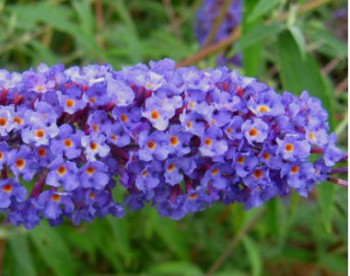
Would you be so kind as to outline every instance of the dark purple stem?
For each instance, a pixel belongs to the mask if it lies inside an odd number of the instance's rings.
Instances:
[[[342,162],[347,161],[348,157],[348,152],[344,153],[342,157],[338,162]]]
[[[341,168],[336,168],[331,170],[329,174],[333,174],[344,173],[348,173],[348,167],[345,167]]]
[[[342,179],[337,178],[333,177],[328,177],[327,179],[328,181],[344,187],[348,187],[348,182]]]
[[[2,175],[2,179],[7,179],[8,178],[7,169],[5,165],[1,173]]]
[[[323,154],[324,153],[324,149],[320,148],[312,148],[311,151],[311,153]]]
[[[35,198],[39,196],[43,190],[44,187],[47,174],[47,170],[43,170],[41,174],[38,178],[33,188],[30,196],[31,198]]]

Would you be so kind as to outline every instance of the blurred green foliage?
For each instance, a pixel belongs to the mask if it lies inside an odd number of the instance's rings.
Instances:
[[[117,219],[110,217],[74,228],[69,222],[54,228],[44,224],[32,231],[5,226],[0,229],[0,275],[100,275],[107,274],[132,275],[202,275],[209,271],[231,243],[235,244],[234,248],[216,271],[214,275],[345,275],[347,271],[348,240],[347,235],[347,191],[330,183],[323,183],[306,199],[295,195],[282,199],[274,199],[259,210],[246,211],[239,205],[224,206],[217,204],[207,211],[189,216],[179,222],[162,217],[149,207],[137,212],[128,212],[125,218]],[[31,0],[6,1],[0,0],[0,68],[23,70],[43,62],[50,64],[63,63],[68,66],[105,62],[111,63],[115,68],[167,57],[180,61],[195,54],[200,48],[193,34],[196,8],[202,3],[198,0],[146,0],[74,0],[70,1],[58,0],[39,1]],[[326,1],[314,9],[299,15],[296,7],[312,1],[262,0],[246,0],[242,36],[230,53],[243,52],[244,66],[238,69],[244,74],[253,75],[275,87],[279,91],[287,90],[297,94],[305,89],[321,99],[330,113],[331,125],[338,135],[341,147],[347,151],[347,69],[347,44],[334,34],[333,28],[348,28],[334,21],[333,12],[347,5],[345,0]],[[202,68],[215,67],[215,52],[194,64]],[[279,19],[284,13],[285,19]]]

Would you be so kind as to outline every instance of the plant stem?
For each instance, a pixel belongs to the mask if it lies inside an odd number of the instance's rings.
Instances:
[[[348,187],[348,182],[342,179],[337,178],[333,177],[328,177],[327,180],[328,181],[344,187]]]
[[[213,26],[210,32],[204,45],[204,48],[212,44],[219,29],[223,21],[224,20],[230,5],[232,2],[232,0],[226,0],[222,6],[218,15],[215,19]]]
[[[336,168],[331,170],[330,173],[331,174],[347,173],[348,173],[348,167],[345,167],[341,168]]]

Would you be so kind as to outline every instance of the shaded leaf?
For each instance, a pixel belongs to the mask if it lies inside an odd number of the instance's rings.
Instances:
[[[280,33],[284,28],[284,27],[281,23],[277,22],[266,25],[264,24],[260,25],[260,24],[251,29],[245,34],[243,34],[241,38],[237,44],[237,46],[232,49],[229,54],[233,55],[249,46],[253,45],[260,42],[264,39],[271,37],[274,37]]]
[[[260,0],[256,5],[254,9],[250,14],[248,18],[248,21],[252,21],[262,16],[267,14],[281,2],[283,1],[279,0]]]
[[[301,56],[304,61],[306,54],[306,45],[303,33],[302,32],[299,27],[298,27],[294,25],[293,26],[289,26],[289,28],[288,28],[295,41],[297,45]]]
[[[186,236],[182,233],[176,229],[176,223],[177,222],[167,218],[160,218],[159,223],[158,227],[154,230],[156,230],[157,234],[160,238],[169,248],[177,257],[183,260],[188,260],[188,247],[187,249],[185,238]]]
[[[322,215],[323,219],[323,222],[327,232],[331,234],[332,228],[331,226],[332,222],[333,200],[334,194],[334,184],[327,182],[325,182],[318,186],[319,198],[319,200],[318,200]]]
[[[24,275],[29,276],[33,275],[34,276],[38,274],[33,263],[31,253],[28,242],[27,235],[18,231],[12,231],[8,236],[8,241],[13,255],[16,263],[14,267],[15,273],[20,276]]]
[[[319,98],[329,113],[330,117],[330,121],[332,121],[333,116],[333,99],[328,87],[322,75],[320,67],[310,54],[306,54],[305,60],[303,59],[298,49],[298,46],[293,36],[288,29],[279,34],[277,46],[278,51],[277,56],[279,71],[283,89],[298,95],[305,90],[309,91],[310,95],[314,96]]]
[[[249,258],[252,269],[252,275],[256,276],[261,275],[262,269],[262,262],[260,254],[258,245],[252,239],[247,236],[245,236],[242,241],[245,248],[247,252],[248,258]]]
[[[174,261],[172,262],[166,262],[152,266],[148,271],[151,275],[173,275],[190,276],[203,275],[203,272],[198,267],[191,263],[185,262],[178,262]]]
[[[30,232],[30,237],[42,258],[50,268],[54,271],[56,275],[60,275],[64,276],[69,275],[75,275],[75,264],[74,259],[69,250],[65,242],[59,234],[55,230],[55,229],[48,226],[40,226]]]

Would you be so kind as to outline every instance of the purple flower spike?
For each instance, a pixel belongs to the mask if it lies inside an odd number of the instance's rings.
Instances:
[[[121,219],[125,213],[123,205],[134,211],[147,205],[156,208],[161,216],[168,216],[174,219],[181,219],[187,214],[204,210],[216,202],[243,204],[246,209],[260,206],[273,197],[285,197],[294,191],[306,197],[316,184],[326,180],[345,185],[345,181],[335,178],[333,174],[344,172],[343,168],[332,168],[347,158],[337,146],[335,134],[329,134],[328,114],[323,108],[320,100],[309,96],[305,91],[298,97],[286,92],[281,96],[267,85],[249,77],[244,77],[223,67],[217,69],[201,70],[194,67],[176,68],[174,60],[167,59],[157,62],[151,62],[149,67],[141,63],[115,72],[110,65],[91,65],[81,68],[77,66],[65,69],[63,65],[49,66],[41,64],[37,70],[31,69],[22,73],[0,70],[0,175],[0,213],[7,215],[7,222],[17,226],[22,225],[31,230],[45,218],[53,226],[60,224],[67,218],[77,225],[83,221],[91,222],[96,218],[111,215]],[[119,191],[125,198],[118,202],[113,199]]]

